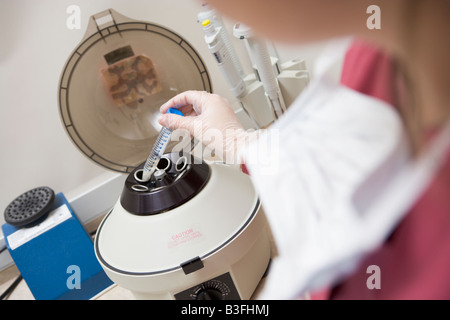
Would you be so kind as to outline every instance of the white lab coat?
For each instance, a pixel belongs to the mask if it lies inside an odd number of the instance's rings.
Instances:
[[[354,269],[362,257],[383,242],[426,186],[437,167],[436,159],[448,145],[448,134],[428,157],[417,162],[412,162],[406,137],[401,120],[394,108],[379,100],[359,93],[328,80],[327,71],[337,57],[345,51],[350,41],[346,39],[332,44],[319,61],[316,77],[307,90],[299,97],[282,117],[256,141],[245,149],[244,159],[260,198],[276,243],[278,255],[274,258],[260,299],[288,299],[295,298],[309,290],[319,289],[334,282]]]

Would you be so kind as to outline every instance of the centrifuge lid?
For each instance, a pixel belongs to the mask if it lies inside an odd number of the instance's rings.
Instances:
[[[85,36],[69,57],[61,75],[59,86],[59,106],[61,119],[71,139],[82,152],[93,161],[109,169],[120,172],[130,172],[146,159],[161,127],[158,123],[160,106],[173,96],[186,90],[202,90],[211,92],[211,85],[208,73],[200,56],[186,40],[169,29],[152,23],[132,20],[110,9],[91,17]]]

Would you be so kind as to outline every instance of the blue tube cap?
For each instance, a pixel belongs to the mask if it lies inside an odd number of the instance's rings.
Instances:
[[[182,116],[183,116],[183,113],[179,110],[175,108],[169,108],[166,113],[169,114],[176,114]]]

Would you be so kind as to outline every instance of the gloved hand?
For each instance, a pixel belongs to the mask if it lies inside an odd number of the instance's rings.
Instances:
[[[216,154],[225,162],[231,164],[240,164],[242,159],[240,152],[243,148],[245,144],[257,137],[258,131],[246,131],[242,126],[228,101],[220,96],[215,94],[211,94],[204,91],[186,91],[174,97],[161,106],[160,112],[164,115],[159,119],[159,123],[163,126],[173,130],[180,129],[188,130],[187,131],[205,145],[214,150]],[[183,113],[184,117],[172,114],[165,114],[169,108],[177,108]]]

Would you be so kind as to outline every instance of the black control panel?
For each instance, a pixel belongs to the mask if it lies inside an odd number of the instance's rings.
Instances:
[[[175,299],[178,300],[239,300],[241,299],[235,286],[230,274],[226,273],[219,276],[204,282],[200,284],[183,291],[175,294]]]

